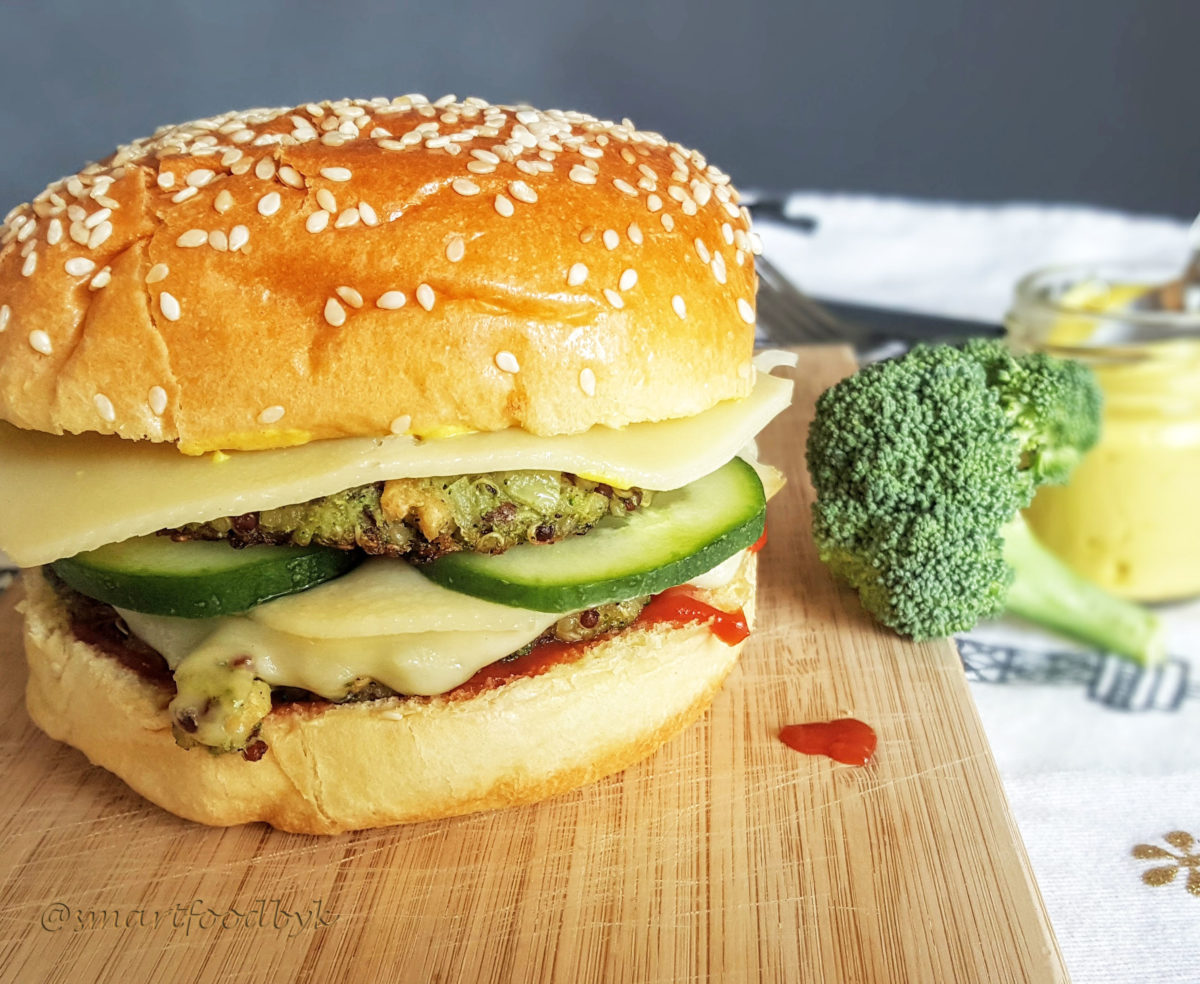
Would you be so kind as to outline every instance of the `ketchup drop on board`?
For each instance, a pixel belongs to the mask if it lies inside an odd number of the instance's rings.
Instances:
[[[863,766],[868,763],[877,746],[877,737],[873,729],[863,722],[852,718],[844,718],[826,722],[820,722],[784,726],[778,735],[782,741],[794,750],[811,755],[824,755],[843,764]]]

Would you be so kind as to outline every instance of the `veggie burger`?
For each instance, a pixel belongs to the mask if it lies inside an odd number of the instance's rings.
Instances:
[[[755,279],[750,221],[725,173],[661,135],[575,113],[408,96],[239,112],[163,129],[56,183],[5,218],[0,239],[0,545],[23,569],[29,715],[48,736],[70,743],[150,800],[181,816],[220,826],[262,820],[286,830],[325,833],[440,817],[543,799],[633,764],[698,717],[735,663],[753,613],[756,556],[768,498],[783,480],[754,456],[754,436],[790,401],[791,383],[769,373],[779,360],[753,355]]]

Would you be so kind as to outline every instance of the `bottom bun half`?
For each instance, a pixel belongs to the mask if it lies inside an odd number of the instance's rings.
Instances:
[[[218,826],[263,821],[285,831],[324,834],[446,817],[543,800],[619,771],[646,757],[703,714],[737,660],[742,645],[726,645],[702,623],[636,625],[588,645],[581,658],[468,697],[392,698],[350,704],[293,704],[275,708],[259,732],[269,749],[260,761],[176,746],[168,719],[169,692],[74,636],[66,606],[38,571],[25,576],[26,653],[30,671],[26,697],[30,717],[48,736],[74,746],[153,803],[183,818]],[[724,611],[741,608],[752,618],[755,576],[754,555],[748,553],[737,578],[722,588],[699,594]]]

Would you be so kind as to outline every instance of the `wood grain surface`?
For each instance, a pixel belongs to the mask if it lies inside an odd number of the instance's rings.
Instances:
[[[149,806],[77,752],[42,737],[25,715],[16,587],[0,603],[0,978],[16,982],[264,981],[559,982],[1038,982],[1066,981],[1065,971],[954,650],[950,643],[910,645],[874,627],[818,564],[810,540],[802,445],[814,395],[851,366],[846,352],[812,349],[802,355],[795,406],[760,441],[764,458],[786,469],[792,481],[771,505],[758,630],[708,716],[643,764],[593,786],[536,806],[448,821],[324,838],[282,834],[259,825],[218,831],[183,822]],[[875,727],[880,745],[871,765],[859,769],[794,753],[776,738],[781,725],[855,715]]]

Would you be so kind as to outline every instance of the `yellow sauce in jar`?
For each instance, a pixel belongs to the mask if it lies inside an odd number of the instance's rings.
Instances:
[[[1009,331],[1017,343],[1080,359],[1094,369],[1105,397],[1102,439],[1076,470],[1067,486],[1045,486],[1027,511],[1027,520],[1043,543],[1081,573],[1119,596],[1142,601],[1162,601],[1200,595],[1200,331],[1169,331],[1162,317],[1147,330],[1139,313],[1128,308],[1129,301],[1147,290],[1145,283],[1097,289],[1094,281],[1069,287],[1055,299],[1055,314],[1035,314],[1019,298],[1009,319]],[[1078,309],[1080,315],[1064,314],[1064,308]]]

